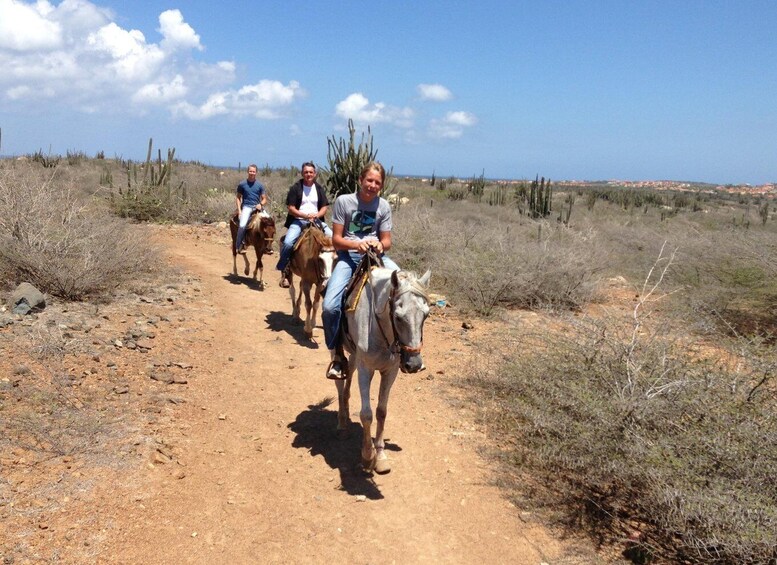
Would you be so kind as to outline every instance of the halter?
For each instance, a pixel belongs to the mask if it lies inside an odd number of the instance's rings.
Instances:
[[[373,302],[372,307],[373,313],[379,328],[392,353],[396,353],[402,351],[413,354],[420,353],[423,345],[423,339],[417,347],[413,347],[402,343],[399,337],[399,333],[396,327],[395,318],[395,301],[401,295],[410,292],[422,297],[428,301],[426,293],[420,288],[414,284],[410,284],[409,288],[402,290],[392,289],[388,300],[391,328],[394,338],[392,342],[384,331],[381,321],[374,303],[375,294],[372,295]],[[365,255],[370,254],[374,256],[374,252],[370,249]]]
[[[393,343],[389,343],[390,348],[393,352],[400,351],[413,354],[420,353],[423,346],[423,338],[417,347],[413,347],[401,343],[395,322],[395,300],[402,294],[411,292],[428,300],[426,293],[412,285],[408,289],[400,291],[392,290],[389,298],[390,318],[393,333],[395,338]]]

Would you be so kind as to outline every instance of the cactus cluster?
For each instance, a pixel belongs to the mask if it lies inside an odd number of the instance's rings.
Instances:
[[[32,154],[30,158],[33,162],[37,162],[41,164],[44,168],[55,168],[59,164],[61,160],[61,156],[57,155],[52,155],[49,151],[49,154],[45,155],[42,152],[42,150],[38,150],[37,152]]]
[[[331,197],[335,198],[341,194],[355,193],[359,187],[359,177],[365,165],[370,162],[376,160],[377,152],[373,146],[373,139],[369,125],[367,129],[366,140],[364,132],[357,146],[355,140],[355,129],[353,121],[349,119],[348,123],[349,137],[347,141],[341,137],[338,141],[333,137],[327,138],[328,146],[328,168],[325,172],[327,188]],[[384,195],[389,184],[388,178],[384,184]]]
[[[147,157],[143,166],[139,167],[137,163],[128,161],[126,165],[127,181],[126,191],[119,188],[119,198],[112,201],[118,214],[124,217],[130,217],[140,220],[151,220],[162,214],[165,209],[169,208],[173,198],[187,199],[185,184],[182,180],[174,194],[171,188],[171,179],[174,161],[175,149],[167,149],[167,160],[163,162],[161,150],[158,151],[158,157],[156,163],[152,162],[153,139],[149,138]]]
[[[484,169],[479,177],[473,176],[468,183],[467,190],[473,195],[475,202],[480,203],[482,199],[485,189],[486,182],[484,176]]]
[[[531,218],[549,217],[552,207],[552,188],[550,178],[546,182],[544,176],[541,179],[537,178],[531,183],[529,194],[529,214]]]

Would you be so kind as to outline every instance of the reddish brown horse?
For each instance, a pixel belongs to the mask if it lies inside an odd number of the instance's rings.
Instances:
[[[289,290],[293,308],[292,316],[301,318],[300,305],[303,293],[305,297],[306,315],[304,331],[307,338],[312,339],[314,326],[323,288],[331,275],[335,255],[331,240],[319,229],[315,227],[309,227],[304,230],[296,244],[290,260]],[[294,275],[300,277],[300,290],[295,298]],[[315,286],[315,294],[311,300],[311,290]]]
[[[263,272],[262,255],[270,249],[275,236],[276,229],[274,219],[266,213],[255,213],[251,217],[245,231],[244,244],[246,249],[250,246],[254,247],[257,260],[253,274],[253,280],[257,281],[257,271],[259,274],[259,283],[263,286],[268,285],[263,280]],[[237,275],[236,257],[238,253],[236,242],[238,227],[238,216],[234,214],[230,221],[230,228],[232,240],[233,268],[233,274]],[[244,274],[248,275],[250,271],[250,266],[247,254],[242,253],[245,264]]]

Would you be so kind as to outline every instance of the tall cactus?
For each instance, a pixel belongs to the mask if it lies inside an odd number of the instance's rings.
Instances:
[[[355,193],[359,187],[359,176],[365,165],[377,158],[377,151],[373,147],[373,139],[369,125],[367,129],[366,141],[363,131],[358,147],[355,142],[355,128],[353,122],[350,118],[348,122],[349,137],[348,141],[342,138],[337,140],[333,137],[327,138],[328,146],[328,153],[327,157],[329,166],[326,182],[331,197],[335,198],[341,194]],[[388,187],[388,178],[383,188]]]
[[[542,178],[535,178],[530,187],[529,202],[529,211],[530,217],[535,218],[546,217],[550,214],[552,207],[552,188],[550,178],[546,182],[543,176]]]

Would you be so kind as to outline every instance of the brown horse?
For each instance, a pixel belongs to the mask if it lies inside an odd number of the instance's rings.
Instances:
[[[289,290],[293,308],[292,316],[301,318],[300,305],[303,293],[305,297],[306,315],[304,331],[307,338],[312,339],[315,320],[320,302],[322,291],[331,275],[335,257],[334,250],[331,240],[318,227],[307,227],[302,233],[296,244],[290,260]],[[300,278],[300,290],[295,298],[294,274]],[[311,300],[311,289],[315,286],[315,297]]]
[[[268,285],[263,280],[263,272],[262,255],[270,249],[276,232],[275,221],[271,216],[263,213],[255,213],[251,217],[245,231],[244,243],[245,247],[254,246],[257,260],[253,275],[253,280],[257,281],[257,271],[259,274],[259,283],[263,286]],[[232,240],[233,268],[233,274],[237,275],[236,257],[238,253],[236,245],[238,226],[238,216],[234,214],[230,221],[230,228]],[[246,253],[242,253],[245,264],[244,274],[248,275],[250,271],[250,265]]]

